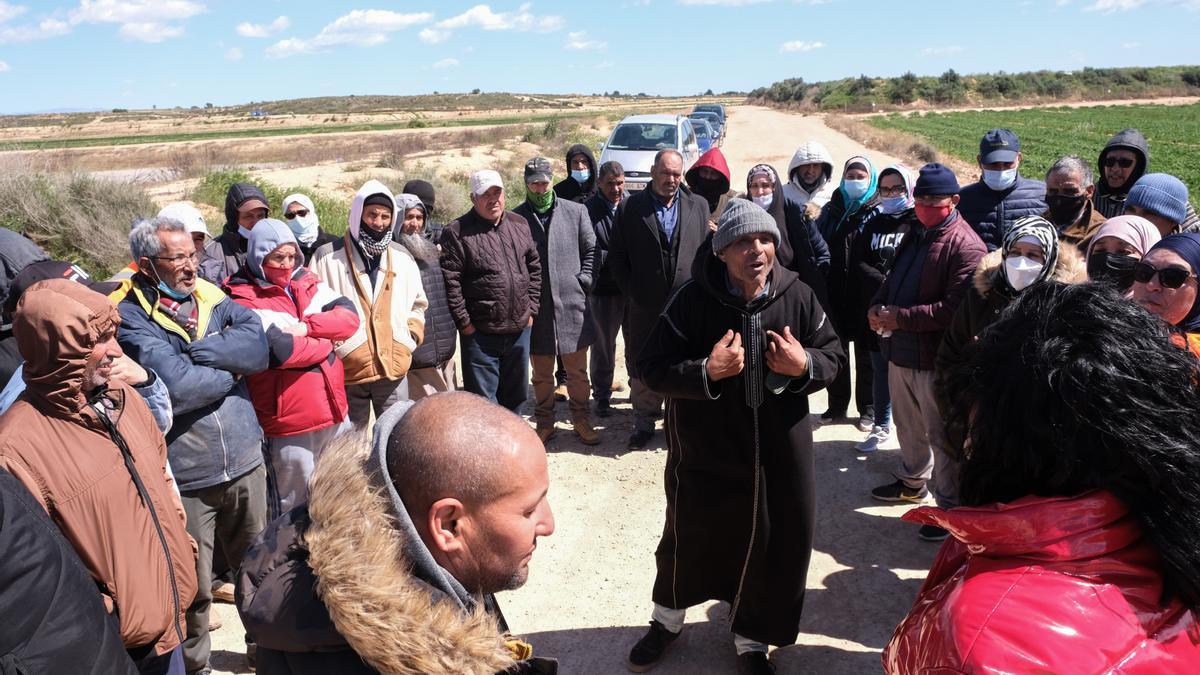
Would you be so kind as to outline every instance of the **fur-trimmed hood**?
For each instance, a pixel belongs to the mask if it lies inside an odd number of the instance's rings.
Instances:
[[[1086,262],[1075,246],[1067,244],[1059,244],[1058,257],[1054,272],[1050,278],[1061,283],[1074,284],[1087,282]],[[1000,281],[1000,268],[1003,263],[1003,250],[997,249],[984,256],[977,268],[973,278],[974,287],[984,298]]]
[[[336,442],[324,452],[311,480],[307,514],[301,506],[273,523],[247,555],[238,583],[238,606],[249,633],[262,648],[292,652],[326,652],[349,649],[376,671],[387,674],[460,673],[490,675],[518,665],[506,643],[500,620],[435,562],[418,535],[391,483],[382,456],[391,429],[411,404],[398,404],[378,420],[373,444],[361,436],[357,442]]]

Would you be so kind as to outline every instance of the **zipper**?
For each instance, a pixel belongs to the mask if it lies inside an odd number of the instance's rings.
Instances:
[[[228,481],[230,477],[227,446],[225,440],[223,427],[220,421],[219,408],[215,403],[210,405],[213,411],[212,417],[218,428],[218,435],[220,440],[222,457],[223,478]]]
[[[97,415],[106,429],[110,438],[118,447],[128,471],[133,481],[141,499],[148,509],[167,562],[167,568],[172,590],[173,604],[172,622],[181,645],[185,641],[185,637],[180,627],[179,622],[180,605],[179,594],[172,558],[158,515],[147,491],[134,464],[132,454],[120,433],[104,411],[97,409]]]

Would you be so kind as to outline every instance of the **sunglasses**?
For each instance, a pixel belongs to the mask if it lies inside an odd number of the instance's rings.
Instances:
[[[1106,167],[1118,166],[1122,168],[1129,168],[1133,166],[1135,162],[1133,159],[1124,157],[1120,158],[1110,156],[1105,158],[1103,165]]]
[[[285,213],[285,218],[289,220],[293,220],[297,217],[307,217],[309,214],[309,210],[305,209],[297,209],[299,210],[292,211]]]
[[[1140,261],[1133,266],[1133,277],[1136,282],[1145,284],[1150,282],[1157,275],[1160,285],[1165,288],[1174,289],[1180,288],[1190,277],[1195,276],[1189,270],[1176,266],[1157,268],[1148,263]]]

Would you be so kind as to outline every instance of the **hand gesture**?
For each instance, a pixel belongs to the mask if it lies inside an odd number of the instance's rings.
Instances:
[[[743,370],[744,358],[740,333],[729,330],[716,342],[705,365],[707,374],[711,381],[716,381],[737,375]]]
[[[770,341],[765,356],[765,360],[770,370],[781,375],[794,378],[804,375],[807,370],[808,360],[807,352],[796,338],[791,334],[789,325],[785,327],[782,335],[770,330],[766,331]]]

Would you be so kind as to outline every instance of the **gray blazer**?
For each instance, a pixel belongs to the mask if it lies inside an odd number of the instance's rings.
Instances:
[[[563,199],[556,199],[548,224],[543,224],[544,216],[537,216],[527,201],[513,210],[527,221],[542,262],[542,288],[538,312],[530,334],[530,353],[543,355],[572,353],[587,348],[595,340],[587,296],[593,285],[596,239],[587,209],[583,205]]]

